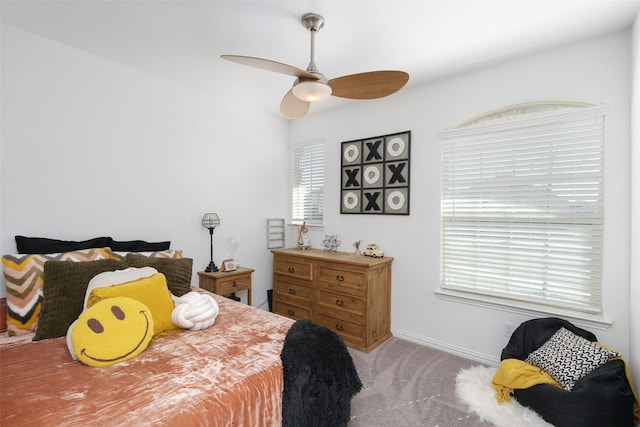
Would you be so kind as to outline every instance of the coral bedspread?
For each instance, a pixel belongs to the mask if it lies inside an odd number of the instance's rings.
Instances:
[[[212,328],[196,332],[186,331],[154,340],[145,351],[131,360],[105,368],[92,368],[70,358],[63,338],[33,342],[27,341],[7,343],[0,346],[0,425],[67,425],[71,426],[106,425],[271,426],[281,425],[282,416],[283,371],[280,356],[285,336],[293,320],[216,296],[221,312]]]

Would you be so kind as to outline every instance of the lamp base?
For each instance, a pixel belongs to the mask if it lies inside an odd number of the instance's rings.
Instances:
[[[219,269],[212,260],[207,267],[206,266],[205,272],[218,272],[219,270]]]

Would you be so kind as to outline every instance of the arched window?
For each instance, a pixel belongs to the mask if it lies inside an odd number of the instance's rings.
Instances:
[[[441,289],[508,305],[518,302],[594,314],[601,313],[603,214],[603,147],[605,106],[574,102],[551,101],[514,105],[475,117],[441,133],[442,146],[441,251]]]

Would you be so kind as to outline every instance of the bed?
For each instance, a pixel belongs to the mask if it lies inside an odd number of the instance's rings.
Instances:
[[[170,242],[116,241],[108,236],[79,242],[16,236],[18,254],[4,255],[2,259],[8,306],[8,330],[0,340],[0,425],[41,425],[50,424],[74,426],[97,425],[138,425],[279,426],[282,421],[283,367],[280,356],[287,333],[295,321],[266,311],[242,304],[191,286],[192,260],[182,256],[181,250],[169,250]],[[206,293],[216,300],[219,310],[213,326],[199,331],[185,330],[152,340],[143,352],[129,360],[102,368],[90,367],[71,358],[64,332],[83,309],[82,302],[90,278],[101,272],[150,265],[165,275],[169,292],[177,297],[189,292]]]
[[[0,425],[45,425],[50,424],[74,426],[97,425],[144,425],[241,426],[280,426],[282,417],[283,370],[280,355],[286,333],[294,322],[289,319],[215,295],[220,310],[214,326],[200,331],[187,331],[153,340],[144,352],[132,359],[106,368],[92,368],[71,359],[63,337],[35,342],[29,341],[30,335],[5,340],[0,347]]]
[[[335,408],[312,425],[343,426],[348,422],[350,400],[362,385],[343,340],[324,327],[311,327],[279,315],[243,304],[192,286],[192,260],[182,256],[182,251],[169,249],[170,242],[149,243],[142,241],[117,242],[110,238],[99,238],[78,242],[16,236],[18,253],[2,256],[3,274],[7,292],[7,332],[0,336],[0,425],[23,426],[52,424],[64,426],[106,425],[201,426],[297,426],[309,413],[309,405]],[[92,293],[92,280],[102,275],[151,267],[157,272],[147,282],[161,273],[167,298],[180,297],[194,292],[214,299],[218,309],[214,325],[201,330],[176,330],[156,336],[143,351],[128,360],[104,367],[91,367],[72,359],[65,335],[73,321],[88,311],[85,297]],[[309,354],[309,343],[315,343],[317,350]],[[156,324],[156,310],[149,304]]]

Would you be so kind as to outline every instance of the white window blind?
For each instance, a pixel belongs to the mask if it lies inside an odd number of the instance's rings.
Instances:
[[[506,300],[514,300],[590,313],[601,313],[603,193],[603,126],[605,107],[590,106],[545,114],[528,114],[526,118],[516,116],[498,123],[442,131],[441,280],[441,288]]]
[[[303,146],[293,149],[292,175],[292,222],[297,223],[306,222],[307,225],[323,225],[324,195],[324,143]]]

